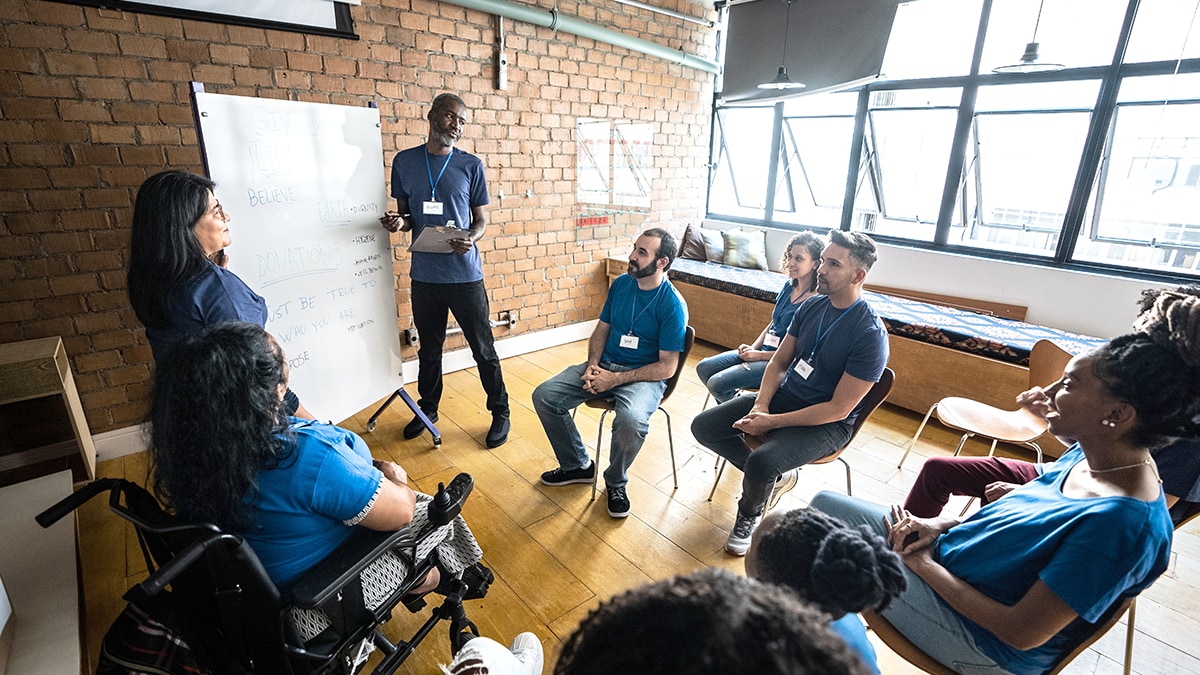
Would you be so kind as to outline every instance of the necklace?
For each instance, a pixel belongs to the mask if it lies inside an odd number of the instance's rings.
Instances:
[[[1145,465],[1151,464],[1152,459],[1148,457],[1144,460],[1136,463],[1122,466],[1099,470],[1093,469],[1089,466],[1087,470],[1093,475],[1098,474],[1121,471],[1136,468]]]

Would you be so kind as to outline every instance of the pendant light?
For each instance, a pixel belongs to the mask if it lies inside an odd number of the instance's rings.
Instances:
[[[1065,69],[1065,64],[1039,62],[1039,44],[1037,40],[1037,33],[1045,0],[1040,0],[1039,7],[1031,41],[1026,45],[1025,50],[1017,63],[993,68],[993,73],[1018,73],[1053,72]]]
[[[781,60],[781,64],[774,79],[758,84],[756,88],[767,90],[774,90],[797,89],[804,88],[806,84],[792,81],[788,75],[786,65],[787,45],[788,33],[790,29],[790,13],[793,0],[784,0],[788,6],[785,27]]]

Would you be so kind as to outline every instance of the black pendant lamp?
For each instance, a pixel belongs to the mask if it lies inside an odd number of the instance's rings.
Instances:
[[[786,65],[787,45],[788,33],[790,29],[790,13],[793,0],[783,0],[788,4],[787,15],[787,20],[785,24],[781,64],[776,75],[772,80],[758,84],[757,88],[765,90],[777,90],[798,89],[806,87],[804,83],[792,81],[788,75]]]
[[[1037,40],[1037,33],[1045,0],[1040,0],[1038,12],[1031,41],[1026,45],[1025,50],[1017,63],[993,68],[993,72],[1002,74],[1013,73],[1053,72],[1065,69],[1065,64],[1039,62],[1039,44]]]

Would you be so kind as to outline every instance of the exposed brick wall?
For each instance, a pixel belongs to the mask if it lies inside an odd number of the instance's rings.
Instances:
[[[10,0],[0,4],[0,342],[62,335],[93,433],[140,423],[147,412],[152,360],[144,334],[129,305],[125,289],[129,223],[136,189],[147,176],[169,167],[202,172],[187,83],[202,81],[208,92],[354,105],[377,102],[383,121],[383,144],[388,167],[395,151],[423,142],[427,104],[439,91],[459,92],[472,111],[460,146],[484,158],[492,197],[488,238],[480,243],[494,311],[519,309],[521,321],[512,334],[555,327],[596,318],[605,293],[603,257],[624,253],[639,229],[658,224],[678,232],[704,214],[712,75],[627,50],[507,19],[508,88],[495,89],[495,17],[430,0],[368,0],[352,9],[359,41],[87,8],[39,0]],[[654,124],[653,210],[647,215],[615,215],[607,226],[575,227],[575,123],[581,117]],[[715,30],[603,0],[596,2],[557,2],[560,11],[611,29],[713,59]],[[395,267],[401,326],[408,326],[407,254],[397,246]],[[686,0],[659,0],[662,7],[699,15],[707,10]],[[518,0],[550,8],[554,0]]]

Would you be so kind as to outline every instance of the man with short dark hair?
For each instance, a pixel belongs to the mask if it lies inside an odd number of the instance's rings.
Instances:
[[[448,315],[452,311],[470,347],[493,419],[484,442],[489,449],[505,444],[511,426],[508,398],[491,330],[489,302],[484,284],[481,257],[475,244],[484,236],[487,222],[483,207],[489,203],[483,164],[478,157],[454,147],[466,122],[467,107],[460,96],[445,92],[434,99],[427,117],[429,128],[427,143],[399,152],[392,163],[391,193],[397,202],[397,211],[388,211],[379,221],[391,232],[412,230],[413,242],[428,226],[455,226],[462,229],[462,236],[449,240],[450,252],[412,252],[410,275],[413,321],[419,336],[418,406],[432,422],[436,422],[443,388],[442,358]],[[425,423],[417,416],[403,430],[404,439],[416,438],[425,430]]]
[[[613,281],[597,326],[589,341],[587,362],[569,368],[538,386],[533,393],[533,403],[559,462],[559,467],[541,474],[541,483],[551,486],[593,482],[596,471],[571,417],[571,410],[587,400],[609,393],[616,401],[609,465],[604,474],[610,517],[623,518],[629,514],[630,504],[626,490],[627,472],[645,440],[651,414],[656,410],[683,351],[687,317],[686,303],[667,279],[667,272],[678,250],[674,237],[663,229],[653,228],[640,234],[629,257],[628,272]]]
[[[700,413],[692,422],[692,431],[697,440],[743,471],[742,494],[736,519],[725,546],[727,553],[744,556],[764,508],[772,507],[784,493],[796,486],[799,467],[833,453],[848,442],[863,398],[883,373],[889,354],[886,331],[881,320],[861,296],[866,274],[877,258],[875,243],[865,234],[832,230],[817,272],[817,294],[799,306],[785,337],[769,363],[757,395],[743,395]],[[744,435],[762,436],[765,440],[752,453],[744,441]]]

